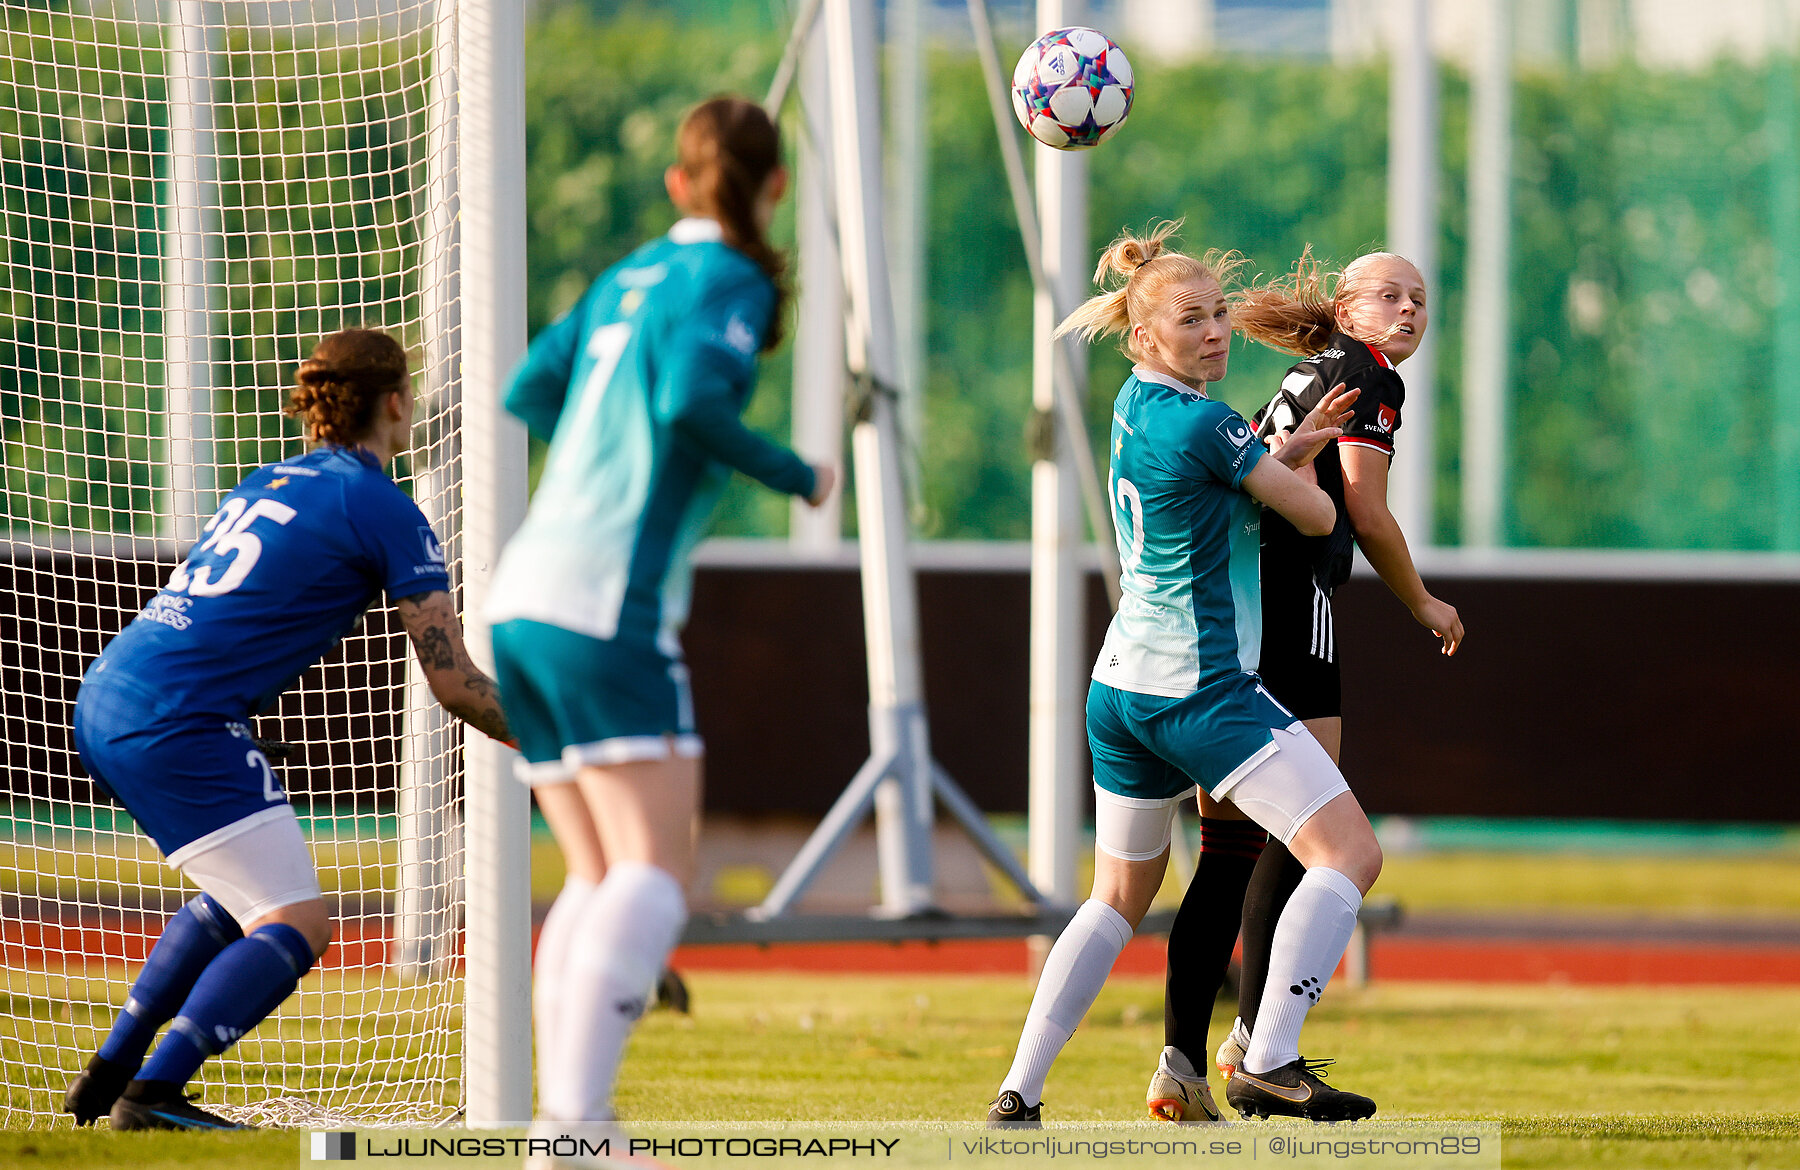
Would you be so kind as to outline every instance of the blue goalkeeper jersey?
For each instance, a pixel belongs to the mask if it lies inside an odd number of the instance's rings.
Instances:
[[[505,406],[550,446],[526,520],[501,557],[486,609],[491,622],[526,618],[601,639],[660,637],[667,652],[687,615],[691,582],[690,558],[733,468],[783,492],[809,496],[815,487],[813,470],[790,450],[750,431],[739,418],[755,385],[756,357],[771,324],[776,292],[768,277],[745,255],[726,245],[716,221],[687,218],[601,275],[569,313],[539,333],[512,377]]]
[[[1257,669],[1261,639],[1259,563],[1261,507],[1240,485],[1266,452],[1247,421],[1228,406],[1176,380],[1139,366],[1122,386],[1114,405],[1110,486],[1122,573],[1122,598],[1092,675],[1096,681],[1121,690],[1164,696],[1185,696],[1224,676]]]
[[[367,451],[328,445],[255,471],[226,496],[199,540],[162,589],[104,650],[84,678],[83,685],[125,685],[142,693],[155,717],[179,714],[243,718],[268,708],[302,673],[335,646],[383,591],[393,600],[450,589],[442,548],[424,516]]]

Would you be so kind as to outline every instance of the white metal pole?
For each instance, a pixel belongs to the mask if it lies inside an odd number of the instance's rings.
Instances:
[[[1462,466],[1463,544],[1477,548],[1493,548],[1503,544],[1506,469],[1509,339],[1512,16],[1509,0],[1482,0],[1472,80],[1469,138],[1469,247],[1464,319]],[[1411,430],[1411,365],[1407,369],[1409,390],[1407,429]]]
[[[216,30],[210,0],[167,0],[164,25],[169,133],[163,269],[163,313],[166,461],[169,488],[164,532],[175,541],[179,555],[197,539],[203,515],[211,513],[216,479],[213,446],[209,257],[219,232],[212,110],[212,80]]]
[[[853,431],[871,714],[871,748],[877,757],[896,752],[897,765],[875,794],[884,911],[898,915],[914,913],[930,905],[933,802],[919,658],[916,584],[910,562],[898,443],[897,409],[891,393],[898,374],[890,287],[883,236],[881,147],[876,84],[878,77],[872,0],[827,0],[825,11],[832,97],[839,239],[849,311],[845,342],[848,365],[870,388],[866,410]]]
[[[925,418],[926,242],[925,219],[928,166],[922,16],[926,0],[890,0],[886,3],[888,124],[892,144],[888,160],[888,236],[895,321],[901,454],[909,504],[922,504],[921,451]]]
[[[1046,285],[1034,297],[1033,403],[1043,431],[1055,436],[1049,448],[1035,452],[1032,473],[1032,543],[1028,741],[1028,873],[1036,887],[1054,901],[1070,903],[1077,899],[1076,874],[1084,808],[1081,759],[1086,661],[1085,612],[1086,579],[1077,556],[1083,544],[1084,522],[1069,432],[1055,417],[1058,373],[1075,383],[1066,389],[1085,399],[1085,352],[1058,363],[1052,333],[1058,321],[1057,307],[1079,305],[1090,267],[1087,226],[1087,155],[1041,148],[1035,152],[1037,202]],[[1038,32],[1083,23],[1086,0],[1037,0]]]
[[[421,243],[420,328],[423,363],[415,378],[421,425],[415,428],[414,498],[445,547],[447,564],[458,565],[464,542],[450,528],[455,502],[453,468],[458,457],[454,366],[461,352],[457,180],[457,87],[454,45],[454,10],[447,5],[434,19],[430,82],[426,203]],[[460,826],[451,796],[452,754],[456,738],[451,718],[435,699],[416,657],[407,657],[405,724],[397,794],[399,854],[394,921],[396,971],[409,978],[436,978],[453,955],[454,924],[451,920],[461,876],[450,871]]]
[[[1429,298],[1437,293],[1437,254],[1438,86],[1430,26],[1430,0],[1395,0],[1392,17],[1389,130],[1388,249],[1410,258],[1425,279]],[[1392,468],[1389,494],[1391,511],[1415,549],[1433,544],[1435,330],[1428,329],[1422,344],[1401,370],[1407,390],[1403,415],[1404,445]]]
[[[457,47],[462,92],[459,111],[464,313],[461,429],[464,447],[463,588],[470,649],[486,670],[493,664],[488,628],[481,616],[498,554],[523,517],[526,498],[526,442],[523,426],[506,414],[500,402],[505,375],[525,349],[524,37],[522,9],[511,0],[460,0]],[[529,793],[508,776],[511,752],[474,731],[465,732],[466,934],[464,1076],[470,1127],[497,1127],[526,1123],[531,1112]]]
[[[793,438],[795,451],[810,462],[842,463],[844,444],[844,404],[846,396],[843,277],[832,213],[834,182],[832,131],[833,116],[822,22],[815,22],[798,66],[800,105],[796,214],[798,284],[793,366]],[[790,542],[796,548],[816,553],[834,552],[841,544],[843,491],[834,491],[818,509],[797,498],[791,503]]]
[[[1774,256],[1777,296],[1771,321],[1773,369],[1791,369],[1800,358],[1800,144],[1795,141],[1800,122],[1795,109],[1796,59],[1794,11],[1790,0],[1768,0],[1770,50],[1766,122],[1770,156],[1769,178],[1770,240]],[[1787,378],[1774,379],[1774,469],[1775,475],[1773,548],[1788,552],[1800,550],[1800,387]]]

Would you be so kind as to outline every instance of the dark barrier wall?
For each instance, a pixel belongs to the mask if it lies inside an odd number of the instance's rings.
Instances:
[[[79,679],[106,639],[154,593],[174,564],[90,555],[51,554],[24,549],[0,565],[0,720],[6,738],[0,792],[91,799],[69,730]],[[404,671],[394,666],[406,652],[404,634],[385,607],[377,606],[342,646],[306,675],[307,688],[285,694],[277,712],[256,721],[259,735],[295,743],[301,749],[278,766],[290,794],[316,800],[349,793],[392,798],[398,769],[391,753],[403,703]],[[349,697],[362,698],[353,711]]]
[[[1358,575],[1337,596],[1335,612],[1345,687],[1344,772],[1372,813],[1800,821],[1791,708],[1800,695],[1800,583],[1616,581],[1458,577],[1432,583],[1435,591],[1458,607],[1469,633],[1463,651],[1448,659],[1376,579]],[[737,812],[822,812],[864,758],[866,696],[858,578],[850,570],[730,570],[701,571],[687,641],[701,726],[709,744],[709,808]],[[919,583],[925,678],[935,754],[970,795],[990,811],[1023,811],[1026,805],[1028,579],[1024,572],[924,572]],[[1088,658],[1097,652],[1109,616],[1097,576],[1089,589]]]
[[[1337,598],[1337,625],[1345,679],[1345,771],[1366,807],[1375,813],[1800,821],[1789,711],[1800,691],[1800,584],[1456,577],[1433,585],[1460,609],[1470,634],[1462,654],[1448,660],[1374,578],[1356,577]],[[686,638],[701,729],[709,745],[707,809],[736,814],[822,814],[866,756],[866,693],[859,578],[851,569],[702,567]],[[976,801],[990,811],[1024,811],[1026,800],[1028,577],[1022,570],[927,570],[919,578],[924,668],[935,755]],[[75,685],[46,687],[45,679],[75,678],[100,642],[71,633],[135,608],[160,578],[155,571],[108,559],[25,554],[12,560],[0,604],[0,690],[7,746],[5,786],[23,793],[42,775],[60,792],[79,771],[66,731]],[[394,765],[385,755],[400,698],[398,670],[366,662],[369,644],[398,657],[402,638],[376,610],[366,633],[324,663],[327,686],[285,699],[280,718],[261,721],[262,732],[309,745],[284,771],[295,793],[392,792]],[[1108,614],[1097,576],[1090,581],[1088,651],[1096,653]],[[348,693],[373,697],[364,709],[346,710]]]

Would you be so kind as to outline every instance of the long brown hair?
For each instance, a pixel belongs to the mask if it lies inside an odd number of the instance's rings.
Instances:
[[[1376,262],[1387,259],[1405,260],[1394,253],[1376,252],[1361,255],[1340,270],[1329,271],[1313,257],[1309,243],[1289,274],[1254,283],[1229,297],[1234,328],[1258,342],[1298,356],[1308,357],[1325,350],[1331,336],[1340,330],[1339,309],[1360,292],[1366,272]],[[1377,346],[1391,337],[1398,324],[1381,335],[1357,339]]]
[[[1179,229],[1182,221],[1163,221],[1141,237],[1126,231],[1110,244],[1101,257],[1094,276],[1095,283],[1105,288],[1110,278],[1116,282],[1113,288],[1087,300],[1056,327],[1055,336],[1077,331],[1085,341],[1117,334],[1123,336],[1122,349],[1135,360],[1141,360],[1131,333],[1134,325],[1145,323],[1152,316],[1170,287],[1209,277],[1223,286],[1245,261],[1237,252],[1210,250],[1198,259],[1167,247],[1165,242]]]
[[[756,217],[756,200],[769,176],[781,163],[780,130],[763,107],[746,99],[718,95],[696,106],[683,120],[677,133],[677,166],[686,174],[697,208],[717,216],[727,243],[751,258],[775,285],[777,296],[771,323],[764,339],[764,351],[773,350],[782,339],[784,310],[791,293],[787,278],[788,258],[768,242]]]
[[[377,408],[388,393],[410,393],[407,357],[404,348],[385,332],[366,329],[347,329],[323,338],[296,370],[295,385],[284,412],[301,420],[309,441],[346,446],[359,442],[371,432]]]

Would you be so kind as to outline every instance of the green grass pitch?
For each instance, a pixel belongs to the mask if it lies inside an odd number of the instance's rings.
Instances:
[[[1377,1097],[1385,1118],[1500,1120],[1507,1167],[1800,1167],[1800,1099],[1793,1088],[1800,1065],[1800,989],[1738,988],[1614,989],[1392,983],[1359,989],[1338,985],[1308,1023],[1307,1052],[1337,1057],[1340,1083]],[[917,1121],[976,1125],[1008,1062],[1031,992],[1025,978],[696,973],[689,978],[697,1001],[693,1018],[652,1013],[634,1039],[621,1080],[619,1106],[624,1117],[652,1126],[718,1122],[851,1125]],[[1120,978],[1109,985],[1053,1072],[1046,1093],[1046,1120],[1095,1123],[1136,1120],[1161,1038],[1161,987],[1155,980]],[[250,1167],[295,1165],[299,1139],[291,1132],[226,1135],[148,1135],[60,1130],[0,1133],[0,1166]]]

